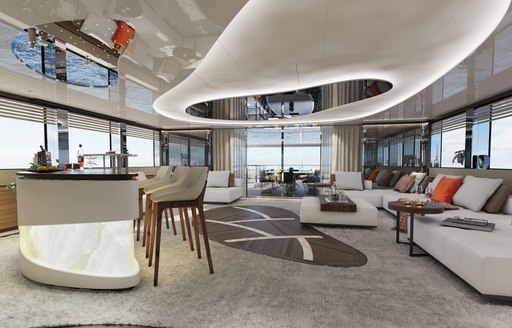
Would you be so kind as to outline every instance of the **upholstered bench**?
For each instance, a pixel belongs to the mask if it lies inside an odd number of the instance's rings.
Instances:
[[[357,204],[357,212],[320,211],[320,201],[318,197],[303,197],[300,209],[300,222],[303,223],[341,225],[366,226],[377,227],[377,208],[369,203],[369,202],[361,198],[351,198],[353,202]]]

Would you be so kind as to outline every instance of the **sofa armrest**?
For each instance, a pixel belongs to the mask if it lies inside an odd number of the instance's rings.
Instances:
[[[234,181],[234,186],[237,187],[242,187],[243,183],[242,184],[242,179],[235,178]]]
[[[364,180],[364,190],[372,190],[373,188],[373,184],[371,180]]]

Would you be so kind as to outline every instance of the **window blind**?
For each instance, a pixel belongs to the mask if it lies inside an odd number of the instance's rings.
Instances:
[[[57,109],[53,108],[49,108],[31,104],[24,102],[13,100],[5,98],[0,98],[0,117],[36,122],[46,124],[57,124]]]
[[[157,131],[149,129],[139,127],[128,125],[127,124],[126,131],[126,135],[132,137],[147,139],[152,140],[156,140],[155,137],[155,132],[158,132]],[[158,137],[159,139],[159,134]]]
[[[473,124],[485,123],[492,120],[496,120],[506,118],[512,116],[512,97],[479,107],[473,110]]]
[[[81,129],[112,134],[120,134],[120,125],[118,122],[114,122],[107,120],[92,117],[74,113],[70,112],[68,114],[68,121],[69,127]]]
[[[433,123],[432,126],[431,133],[434,134],[456,130],[461,128],[465,128],[466,124],[466,115],[467,114],[463,113],[441,120],[443,121],[438,121]]]

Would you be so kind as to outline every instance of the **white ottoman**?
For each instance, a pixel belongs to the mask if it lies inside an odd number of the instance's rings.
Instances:
[[[300,222],[303,223],[331,224],[336,225],[370,226],[375,227],[377,226],[377,208],[375,207],[365,200],[361,198],[351,198],[353,202],[357,205],[357,212],[320,211],[320,201],[318,197],[303,197],[300,209]]]

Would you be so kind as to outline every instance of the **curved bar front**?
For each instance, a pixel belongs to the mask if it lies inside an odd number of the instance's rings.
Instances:
[[[22,172],[17,173],[17,187],[18,219],[20,234],[20,267],[24,276],[38,282],[59,286],[98,289],[120,289],[133,287],[140,282],[140,267],[134,255],[133,219],[138,217],[138,194],[136,174],[114,174],[104,171],[87,170],[83,171],[68,171],[48,173]]]

